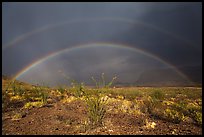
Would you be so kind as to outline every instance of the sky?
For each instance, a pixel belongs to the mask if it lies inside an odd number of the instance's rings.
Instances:
[[[80,82],[84,82],[88,84],[93,83],[91,80],[92,75],[98,80],[103,72],[107,81],[110,81],[112,77],[117,76],[117,83],[141,84],[184,83],[202,83],[202,2],[117,2],[76,2],[56,3],[18,2],[4,2],[2,5],[2,74],[16,77],[16,79],[27,82],[37,84],[57,85],[69,83],[69,80],[74,79]]]

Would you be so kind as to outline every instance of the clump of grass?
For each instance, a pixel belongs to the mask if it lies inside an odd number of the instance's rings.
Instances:
[[[58,90],[61,94],[64,94],[65,93],[65,89],[61,86],[60,87],[59,85]]]
[[[103,72],[101,76],[102,80],[102,85],[99,84],[101,84],[100,81],[98,83],[92,76],[92,80],[95,82],[96,86],[97,89],[96,89],[94,94],[86,94],[85,92],[85,101],[87,105],[88,109],[88,114],[89,124],[91,127],[95,127],[100,126],[103,124],[103,120],[106,113],[106,109],[105,106],[107,102],[108,98],[107,96],[103,96],[105,95],[101,93],[104,91],[100,90],[100,87],[105,88],[109,88],[113,83],[113,82],[116,78],[115,76],[107,85],[105,82],[104,74]]]
[[[184,114],[184,115],[188,115],[187,105],[185,101],[181,100],[181,101],[173,103],[170,107],[172,108],[170,109],[173,109]]]
[[[196,103],[188,103],[188,105],[186,107],[188,113],[186,114],[193,119],[198,125],[202,125],[202,106],[200,106]]]
[[[163,111],[164,107],[162,104],[162,102],[164,98],[164,93],[162,93],[162,91],[158,89],[157,89],[155,90],[154,90],[149,94],[143,96],[143,105],[141,105],[141,111],[144,113],[148,112],[146,113],[148,113],[155,118],[161,118],[162,115],[164,115],[160,112]]]
[[[202,113],[200,112],[195,112],[193,115],[193,120],[200,126],[202,126]]]
[[[101,76],[102,81],[98,80],[100,81],[97,82],[94,77],[91,77],[95,84],[97,89],[102,88],[109,88],[113,85],[114,79],[115,81],[117,77],[116,76],[112,78],[112,80],[106,84],[105,77],[104,78],[104,73],[102,73]]]
[[[173,109],[171,109],[167,108],[164,112],[164,117],[165,115],[166,120],[171,121],[175,123],[179,123],[185,119],[185,118],[184,114]]]
[[[146,112],[150,113],[148,114],[153,114],[153,113],[156,108],[160,103],[157,99],[153,98],[150,96],[146,96],[142,99],[144,99],[143,102],[146,107]]]
[[[85,91],[85,87],[83,82],[79,83],[75,80],[72,80],[72,91],[75,97],[82,97],[84,95]]]
[[[10,100],[10,95],[9,97],[8,92],[2,92],[2,110],[5,111],[8,105]]]
[[[41,92],[40,96],[41,96],[42,99],[40,100],[44,103],[42,104],[47,104],[48,94],[47,92]]]
[[[44,87],[38,86],[34,86],[33,89],[33,91],[35,95],[37,98],[41,98],[41,102],[44,104],[47,104],[48,94],[45,90]]]
[[[151,97],[157,100],[161,100],[164,99],[164,95],[162,91],[157,89],[158,90],[154,90],[150,95]]]
[[[106,111],[105,106],[106,103],[108,98],[104,97],[101,96],[103,95],[99,95],[95,96],[88,96],[85,101],[86,101],[86,102],[88,109],[88,116],[90,124],[92,127],[101,126],[103,121],[103,119],[105,115]]]
[[[15,79],[12,83],[12,86],[11,84],[13,91],[14,95],[18,95],[22,96],[25,92],[25,90],[21,85],[17,84],[16,80]]]
[[[76,98],[81,99],[83,98],[84,102],[85,101],[88,111],[88,119],[86,123],[89,123],[85,125],[87,125],[92,128],[102,125],[106,110],[105,106],[108,99],[106,95],[105,97],[103,93],[113,84],[113,82],[116,78],[115,76],[111,81],[106,84],[104,73],[102,73],[101,77],[102,81],[97,82],[94,78],[93,76],[92,79],[95,83],[96,85],[96,89],[86,89],[84,83],[78,83],[77,81],[73,80],[72,81],[72,89],[70,89]],[[70,78],[65,76],[66,79],[70,80]]]
[[[141,95],[140,91],[136,91],[138,90],[134,91],[136,90],[132,91],[122,93],[125,94],[126,94],[125,97],[130,100],[132,101],[137,97],[141,96]]]
[[[134,106],[132,102],[127,100],[123,100],[122,103],[120,110],[125,113],[132,113],[132,110]]]
[[[68,81],[72,83],[71,84],[72,88],[68,90],[72,93],[70,94],[72,94],[76,97],[78,98],[83,96],[84,92],[84,83],[82,82],[83,83],[79,83],[75,80],[70,80],[72,79],[68,76],[66,76],[60,69],[59,73],[61,73],[64,78]]]
[[[192,118],[195,122],[196,124],[201,126],[202,124],[202,107],[198,104],[195,102],[192,103],[192,102],[189,103],[184,100],[183,100],[176,102],[167,101],[164,103],[168,106],[167,107],[163,114],[164,114],[164,119],[169,120],[167,121],[171,121],[175,123],[178,123],[185,120],[186,117],[188,117]]]
[[[39,97],[39,95],[42,90],[42,88],[38,86],[33,86],[31,89],[32,96],[35,97]]]

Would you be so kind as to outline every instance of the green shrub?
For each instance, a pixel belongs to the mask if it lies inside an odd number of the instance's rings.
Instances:
[[[95,82],[96,88],[109,88],[111,85],[112,87],[112,85],[114,81],[117,77],[116,76],[112,78],[112,80],[106,84],[105,78],[104,77],[104,73],[102,73],[101,76],[102,82],[100,81],[97,82],[94,77],[91,77],[94,82]]]
[[[103,119],[105,115],[106,111],[105,106],[106,103],[108,98],[103,97],[100,95],[95,95],[93,96],[87,96],[85,100],[88,108],[88,118],[91,126],[94,127],[101,126],[103,121]]]
[[[160,101],[156,99],[151,97],[152,96],[146,96],[142,99],[144,99],[143,102],[144,103],[146,107],[146,111],[150,114],[153,114],[153,112],[159,104],[160,102]]]
[[[178,113],[183,113],[185,116],[188,115],[188,111],[186,102],[181,100],[182,101],[180,101],[176,103],[176,102],[170,105],[169,107],[174,110],[180,112]]]
[[[155,99],[160,100],[162,100],[164,97],[164,95],[162,91],[160,90],[154,90],[150,96]]]
[[[194,103],[190,103],[187,105],[188,115],[188,116],[192,118],[198,125],[202,125],[202,106],[197,105],[199,104]]]
[[[101,84],[100,80],[98,83],[92,76],[92,80],[95,82],[97,90],[96,88],[96,90],[92,90],[92,92],[94,91],[94,93],[90,94],[91,93],[87,91],[89,90],[84,90],[87,92],[84,92],[85,100],[86,104],[88,108],[88,118],[90,123],[88,124],[92,127],[94,127],[101,126],[106,112],[105,104],[106,105],[108,98],[107,96],[104,96],[104,94],[102,94],[104,90],[101,90],[100,87],[103,89],[108,89],[113,83],[113,81],[117,78],[115,77],[107,84],[105,83],[104,74],[103,72],[101,76],[102,80],[102,85],[99,84]]]
[[[83,82],[81,83],[76,82],[78,81],[72,80],[72,89],[71,89],[73,94],[74,94],[75,97],[82,97],[84,95],[85,91],[85,87]]]
[[[43,88],[39,86],[33,86],[32,89],[33,94],[35,94],[35,96],[39,97],[41,93],[43,90]]]
[[[16,83],[16,80],[14,80],[11,86],[12,86],[12,87],[14,94],[14,95],[18,95],[22,96],[25,92],[25,89],[20,85]]]
[[[168,107],[164,112],[165,119],[168,119],[166,120],[171,121],[175,123],[179,123],[185,119],[183,118],[185,118],[183,113],[177,111],[172,109],[168,109]]]
[[[42,98],[41,102],[42,100],[43,104],[47,104],[48,94],[47,92],[41,92],[40,97]]]
[[[132,101],[137,97],[141,96],[141,92],[139,91],[134,91],[136,90],[132,91],[128,91],[124,90],[121,94],[124,94],[125,98],[131,100]]]
[[[47,102],[48,94],[45,90],[44,87],[38,86],[34,86],[33,89],[33,91],[35,95],[35,97],[37,97],[41,98],[41,100],[43,103],[44,104],[48,103]]]
[[[2,92],[2,109],[3,111],[6,110],[7,107],[10,101],[10,95],[9,97],[8,92],[4,91],[6,92]]]
[[[193,116],[194,121],[199,125],[202,125],[202,113],[200,112],[195,112]]]

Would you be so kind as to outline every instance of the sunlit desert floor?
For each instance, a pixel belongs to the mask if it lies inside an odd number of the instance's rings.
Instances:
[[[88,116],[89,116],[88,107],[83,94],[77,95],[76,93],[76,89],[72,88],[65,89],[35,88],[28,84],[16,83],[22,86],[19,86],[8,88],[8,81],[3,79],[2,100],[2,135],[9,135],[58,135],[80,134],[85,135],[96,134],[113,135],[125,135],[127,134],[142,135],[202,135],[202,88],[196,87],[164,87],[160,88],[152,87],[113,88],[107,89],[100,89],[102,98],[106,98],[106,102],[103,105],[105,111],[101,126],[90,126]],[[46,101],[43,102],[41,96],[36,95],[38,89],[38,93],[47,91]],[[20,92],[19,87],[26,89]],[[14,94],[14,89],[19,92]],[[87,91],[85,87],[83,91]]]

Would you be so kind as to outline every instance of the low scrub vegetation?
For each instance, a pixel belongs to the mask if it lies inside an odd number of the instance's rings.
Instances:
[[[86,87],[84,83],[79,83],[76,81],[72,80],[72,84],[71,87],[67,87],[59,86],[56,88],[46,88],[42,86],[24,86],[15,81],[8,82],[6,86],[2,90],[2,110],[4,111],[15,103],[18,102],[24,103],[21,109],[28,110],[37,107],[42,107],[51,102],[55,99],[64,103],[69,103],[73,102],[77,100],[83,101],[86,107],[86,112],[87,118],[81,123],[86,131],[87,130],[91,129],[104,126],[104,119],[107,113],[121,114],[129,114],[137,116],[142,116],[147,115],[154,119],[159,119],[164,120],[169,122],[178,123],[187,121],[187,119],[191,119],[197,126],[202,126],[202,98],[201,89],[181,88],[155,88],[151,87],[147,88],[143,87],[131,88],[113,88],[112,86],[116,77],[113,77],[109,82],[105,81],[105,76],[103,72],[98,82],[93,76],[92,79],[95,84],[95,88],[90,88]],[[157,123],[153,122],[148,122],[145,118],[142,123],[146,124],[147,128],[155,128]],[[22,117],[19,112],[13,116],[13,119],[19,119]]]

